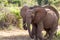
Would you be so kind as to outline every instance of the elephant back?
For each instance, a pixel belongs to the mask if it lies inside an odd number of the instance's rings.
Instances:
[[[38,23],[44,19],[44,18],[47,14],[46,10],[44,8],[40,7],[38,7],[34,8],[35,13],[34,22],[34,23]]]
[[[44,8],[47,8],[53,11],[54,11],[58,18],[59,20],[59,13],[58,12],[53,6],[47,5],[48,6],[44,6]]]

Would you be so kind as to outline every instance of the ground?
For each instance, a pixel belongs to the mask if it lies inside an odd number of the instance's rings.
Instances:
[[[28,31],[16,29],[14,29],[9,31],[5,30],[0,31],[0,40],[34,40],[30,38],[28,34]],[[58,30],[60,30],[60,26],[59,25]],[[59,40],[59,39],[58,38],[58,40]]]
[[[0,40],[33,40],[29,37],[28,32],[28,31],[16,29],[14,29],[9,31],[5,30],[0,31]]]

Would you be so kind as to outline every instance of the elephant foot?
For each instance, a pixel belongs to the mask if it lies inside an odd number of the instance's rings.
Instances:
[[[32,35],[29,36],[33,39],[35,37]]]
[[[33,40],[34,36],[31,32],[30,36]]]
[[[27,27],[25,27],[24,30],[27,30]]]
[[[23,26],[24,30],[27,30],[27,27],[25,26]]]
[[[48,38],[43,39],[46,40],[48,40]]]

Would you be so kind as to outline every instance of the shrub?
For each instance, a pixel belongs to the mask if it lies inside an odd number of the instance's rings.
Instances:
[[[2,25],[4,26],[0,25],[1,27],[5,27],[6,25],[7,29],[10,25],[16,26],[20,28],[22,27],[21,24],[22,26],[21,22],[20,18],[21,19],[20,13],[20,9],[17,7],[2,7],[0,13],[1,11],[0,16],[0,24],[4,24]],[[8,26],[7,27],[7,25],[8,25]]]

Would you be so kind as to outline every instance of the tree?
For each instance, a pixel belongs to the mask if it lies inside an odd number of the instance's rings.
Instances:
[[[38,5],[41,5],[42,0],[37,0]]]
[[[47,0],[37,0],[38,5],[44,5],[49,4],[49,1]]]

